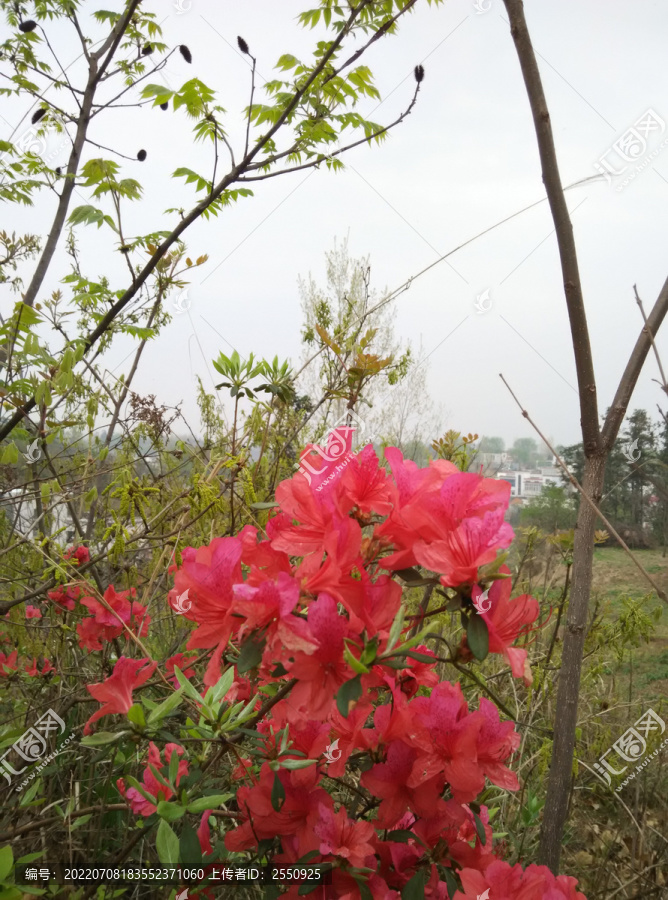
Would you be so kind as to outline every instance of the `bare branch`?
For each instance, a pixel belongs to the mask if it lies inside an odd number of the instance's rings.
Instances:
[[[600,451],[599,417],[593,362],[572,223],[565,198],[559,170],[550,118],[537,63],[524,15],[523,0],[503,0],[510,19],[510,29],[515,45],[533,117],[541,163],[543,180],[554,222],[564,284],[564,289],[570,323],[580,399],[585,456]]]

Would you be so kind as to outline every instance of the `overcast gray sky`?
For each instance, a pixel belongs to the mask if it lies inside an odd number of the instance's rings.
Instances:
[[[189,305],[147,349],[134,389],[173,406],[181,400],[186,417],[197,424],[195,374],[211,388],[217,377],[210,363],[220,350],[300,359],[298,274],[324,281],[324,252],[349,231],[351,253],[371,256],[373,287],[393,289],[443,254],[544,196],[530,111],[502,0],[450,0],[437,8],[419,0],[415,14],[403,20],[397,36],[381,39],[364,59],[374,72],[383,103],[364,102],[360,109],[376,121],[389,122],[407,105],[413,90],[413,66],[422,62],[426,73],[416,108],[381,147],[360,147],[345,157],[346,172],[304,171],[256,184],[256,194],[212,221],[195,224],[185,235],[191,256],[209,253],[209,263],[194,274]],[[610,402],[642,323],[632,295],[635,282],[648,311],[666,277],[668,206],[668,72],[664,64],[668,6],[658,0],[526,0],[525,7],[550,109],[564,185],[596,175],[596,163],[626,172],[607,181],[603,178],[567,192],[578,246],[602,412]],[[498,377],[501,371],[544,432],[561,444],[580,440],[575,371],[553,227],[545,201],[462,249],[419,279],[397,299],[397,332],[429,353],[431,398],[449,412],[446,426],[511,439],[533,434]],[[235,46],[238,33],[249,43],[262,77],[275,78],[273,67],[281,53],[307,54],[320,34],[300,28],[295,18],[307,5],[295,0],[179,0],[145,1],[144,6],[157,12],[169,44],[187,43],[193,55],[192,67],[175,55],[165,74],[172,88],[195,75],[217,91],[233,143],[240,144],[249,88],[249,66]],[[176,218],[163,210],[191,203],[195,192],[169,176],[180,165],[207,172],[211,150],[192,143],[191,124],[179,113],[135,109],[113,112],[90,136],[129,155],[147,149],[146,163],[123,161],[123,173],[144,183],[145,201],[125,208],[126,229],[132,234],[168,227]],[[125,287],[122,268],[96,228],[77,231],[88,275],[108,274],[116,287]],[[54,205],[49,200],[37,210],[3,209],[0,228],[45,232]],[[660,398],[655,360],[649,358],[630,407],[655,411]],[[8,137],[29,108],[1,100],[2,137]],[[64,25],[52,32],[66,62],[76,59],[79,47]],[[124,340],[107,355],[107,365],[119,375],[132,344]],[[47,280],[49,293],[68,268],[62,254]],[[49,138],[49,152],[67,159],[56,136]],[[2,314],[10,308],[11,295],[2,293]],[[658,338],[659,349],[668,347],[668,331]],[[624,187],[636,164],[645,167]]]

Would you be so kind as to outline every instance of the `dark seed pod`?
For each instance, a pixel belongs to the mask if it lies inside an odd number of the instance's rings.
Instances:
[[[130,252],[131,251],[131,247],[124,245],[120,247],[120,252],[126,254]]]
[[[237,39],[238,46],[242,53],[249,54],[249,48],[247,42],[240,36],[238,36]]]
[[[142,51],[142,55],[146,56],[152,54],[154,50],[153,46],[151,44],[147,44],[143,47]]]
[[[422,65],[416,65],[414,71],[415,79],[418,84],[422,82],[424,78],[424,69]]]
[[[36,123],[46,115],[46,110],[40,107],[33,115],[31,119],[32,124]]]
[[[189,49],[186,45],[180,45],[179,50],[181,54],[187,63],[192,63],[192,57],[191,53]]]
[[[147,158],[147,154],[146,150],[142,149],[139,150],[137,154],[137,159],[142,162]]]
[[[28,20],[19,24],[19,30],[25,33],[31,32],[37,27],[37,23],[33,20]]]
[[[57,176],[61,176],[61,168],[59,165],[57,168],[56,166],[55,172]]]
[[[169,102],[165,102],[161,104],[160,103],[160,108],[164,110],[167,110],[169,107]]]

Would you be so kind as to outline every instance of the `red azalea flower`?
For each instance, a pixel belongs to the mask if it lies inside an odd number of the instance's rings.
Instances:
[[[299,679],[290,696],[290,705],[296,709],[306,709],[310,717],[322,720],[326,719],[333,704],[336,694],[343,683],[353,677],[353,673],[343,658],[344,638],[350,633],[347,618],[338,614],[336,601],[323,592],[308,608],[308,622],[311,633],[320,646],[316,653],[295,652],[293,663],[289,665],[290,676]]]
[[[174,666],[178,667],[182,673],[186,678],[190,678],[195,674],[195,670],[189,667],[189,663],[193,661],[194,657],[192,654],[187,656],[183,653],[177,653],[166,660],[165,664],[165,668],[174,686],[178,689],[179,683],[174,673]]]
[[[66,610],[74,610],[75,606],[75,602],[79,599],[81,592],[81,588],[77,585],[71,585],[65,589],[61,588],[47,593],[48,598],[52,600],[56,605],[55,609],[59,612]]]
[[[104,705],[90,717],[84,726],[84,734],[90,734],[92,723],[107,715],[120,713],[125,714],[133,704],[132,692],[136,688],[144,684],[155,671],[157,664],[145,658],[141,659],[131,659],[123,656],[116,662],[112,675],[101,683],[86,686],[88,691],[94,699]]]
[[[311,655],[319,646],[313,639],[306,621],[292,613],[297,610],[300,594],[299,583],[282,571],[275,581],[263,581],[257,588],[247,584],[238,584],[234,586],[234,598],[232,609],[234,613],[240,613],[245,619],[238,631],[239,642],[255,630],[266,628],[266,654],[268,663],[273,660],[269,658],[274,653],[277,662],[285,657],[285,650],[303,652]]]
[[[464,583],[477,580],[478,568],[495,561],[497,550],[510,546],[514,535],[512,528],[504,520],[505,510],[500,508],[495,510],[486,512],[480,517],[475,516],[466,519],[454,530],[446,533],[442,539],[432,542],[420,540],[414,544],[415,557],[420,564],[441,575],[441,583],[445,586],[457,586]]]
[[[234,630],[241,624],[241,620],[232,616],[233,585],[243,581],[240,560],[244,545],[237,537],[215,538],[210,545],[197,548],[186,548],[182,553],[183,565],[175,574],[175,586],[169,597],[170,605],[174,606],[175,601],[188,590],[188,603],[192,605],[185,611],[185,617],[197,622],[198,626],[189,639],[187,649],[206,649],[215,648],[204,677],[204,683],[208,686],[215,684],[221,676],[221,657]]]
[[[453,797],[460,802],[472,801],[484,787],[484,775],[477,761],[478,736],[483,724],[483,716],[478,712],[470,713],[459,684],[453,685],[448,682],[441,682],[432,691],[430,697],[418,697],[411,702],[410,709],[428,733],[431,741],[430,753],[416,762],[408,782],[409,787],[415,787],[436,773],[442,772],[450,785]]]
[[[440,798],[445,779],[438,773],[424,779],[417,785],[413,787],[408,786],[409,779],[416,765],[421,759],[421,753],[398,739],[389,744],[385,763],[376,764],[361,775],[361,784],[382,801],[380,805],[376,822],[379,828],[392,828],[408,809],[421,816],[433,816],[444,803]]]
[[[38,618],[42,618],[42,614],[40,610],[36,607],[31,605],[26,605],[25,612],[25,618],[28,619]]]
[[[135,787],[126,788],[123,779],[118,779],[117,786],[119,791],[136,815],[149,816],[157,810],[157,802],[161,799],[168,801],[175,795],[169,784],[167,775],[172,757],[175,752],[179,757],[185,753],[184,748],[174,743],[168,743],[165,748],[165,763],[163,764],[160,751],[154,742],[150,742],[148,752],[148,764],[143,774],[142,788],[156,800],[156,804],[146,799]],[[174,784],[177,788],[182,777],[188,774],[189,767],[187,760],[180,760]],[[164,777],[159,780],[151,770],[151,765]]]
[[[150,619],[146,614],[146,608],[137,602],[131,602],[130,598],[134,598],[137,591],[133,588],[126,591],[116,592],[111,584],[105,592],[104,599],[113,612],[109,610],[93,597],[84,597],[81,601],[82,605],[86,606],[94,616],[96,623],[103,626],[118,628],[123,632],[123,623],[127,625],[134,631],[137,624],[141,625],[137,636],[146,636]]]
[[[79,639],[79,646],[90,651],[99,650],[103,649],[102,641],[110,641],[119,636],[123,627],[119,625],[117,628],[99,625],[93,617],[87,617],[78,624],[76,629]]]
[[[371,842],[376,836],[373,822],[351,820],[343,807],[336,814],[331,807],[321,803],[318,805],[319,819],[314,828],[314,832],[321,840],[320,853],[324,855],[333,855],[346,861],[351,867],[364,867],[366,857],[374,855],[374,846]]]
[[[199,826],[197,830],[197,834],[199,841],[202,854],[209,854],[213,852],[213,848],[211,844],[211,839],[209,822],[209,818],[212,814],[212,810],[206,810],[202,815]]]
[[[333,803],[331,796],[323,789],[317,786],[318,774],[313,766],[306,769],[310,776],[308,781],[295,785],[293,779],[293,772],[282,769],[276,774],[285,792],[285,798],[278,812],[274,809],[271,800],[275,774],[265,762],[261,768],[259,782],[251,787],[243,786],[237,791],[237,803],[243,817],[242,824],[225,835],[225,846],[231,853],[251,848],[256,845],[257,840],[286,835],[297,835],[304,853],[318,849],[319,841],[315,836],[313,829],[320,816],[318,811],[320,803],[331,807]]]
[[[528,654],[526,649],[511,646],[518,637],[530,630],[528,626],[535,622],[540,612],[538,601],[527,594],[511,599],[512,584],[509,578],[494,581],[488,592],[488,602],[492,604],[488,611],[482,614],[489,632],[489,652],[502,654],[509,664],[514,677],[523,677],[527,686],[532,683],[533,677],[527,660]],[[474,585],[472,593],[473,599],[477,600],[482,593],[478,585]],[[509,568],[504,565],[498,570],[504,574],[510,574]]]
[[[490,898],[518,898],[518,900],[586,900],[585,895],[576,890],[577,879],[567,876],[554,876],[546,866],[530,865],[523,871],[519,863],[512,866],[506,862],[498,860],[487,867],[484,873],[471,869],[465,868],[461,870],[460,875],[464,891],[457,891],[454,896],[454,900],[477,900],[478,896],[488,889]]]
[[[9,676],[14,671],[18,671],[17,650],[15,650],[8,655],[0,651],[0,676]]]
[[[28,676],[33,677],[39,675],[43,676],[53,671],[56,671],[54,667],[49,660],[45,659],[40,673],[37,668],[37,662],[36,658],[33,658],[32,665],[26,663],[25,667],[25,671]]]
[[[90,560],[90,554],[88,548],[81,546],[75,547],[68,549],[64,554],[64,558],[79,566],[89,562]]]
[[[372,445],[368,444],[357,454],[353,457],[335,484],[334,493],[336,505],[339,513],[346,515],[355,508],[364,515],[375,513],[381,515],[388,515],[393,510],[391,483],[385,468],[380,465],[378,458]]]

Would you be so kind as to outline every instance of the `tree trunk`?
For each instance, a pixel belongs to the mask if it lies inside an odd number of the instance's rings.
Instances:
[[[580,686],[581,664],[586,633],[593,564],[594,538],[597,516],[590,505],[581,497],[575,532],[571,595],[568,607],[556,707],[559,713],[555,720],[553,748],[545,807],[552,813],[544,818],[541,834],[539,863],[547,865],[554,873],[558,874],[563,828],[567,817]],[[598,455],[585,458],[583,489],[598,505],[603,489],[605,466],[605,456]]]

